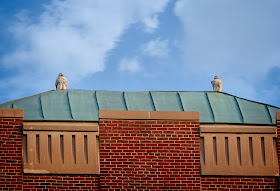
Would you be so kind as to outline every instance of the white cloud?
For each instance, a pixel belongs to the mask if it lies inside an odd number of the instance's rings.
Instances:
[[[143,22],[145,26],[145,31],[148,33],[152,33],[154,32],[157,27],[158,29],[159,23],[157,15],[153,15],[152,17],[147,17],[146,20],[145,18]]]
[[[274,67],[279,67],[280,55],[280,27],[279,22],[275,22],[275,19],[280,17],[280,1],[274,0],[267,2],[250,0],[246,1],[238,0],[230,0],[226,1],[214,0],[209,1],[199,0],[179,0],[176,4],[175,9],[175,13],[181,21],[185,30],[184,35],[184,55],[185,69],[186,73],[193,75],[185,75],[186,78],[193,78],[194,74],[199,79],[209,79],[209,82],[216,75],[225,81],[223,90],[234,95],[237,90],[239,96],[245,97],[249,99],[254,99],[262,87],[258,87],[258,82],[264,79],[267,73]]]
[[[132,0],[69,0],[65,1],[59,0],[52,0],[50,4],[46,6],[44,12],[35,19],[25,14],[25,16],[20,15],[21,19],[11,27],[10,32],[14,36],[17,46],[14,51],[2,56],[1,65],[8,69],[18,71],[17,75],[5,82],[0,82],[0,86],[4,86],[13,83],[13,86],[17,87],[16,91],[26,90],[26,88],[32,89],[47,90],[54,87],[53,82],[59,72],[64,73],[68,80],[73,82],[72,86],[84,77],[86,77],[96,72],[104,71],[105,65],[106,54],[116,46],[119,39],[126,29],[131,25],[137,23],[141,23],[145,26],[145,30],[155,30],[158,26],[157,15],[164,10],[168,0],[153,0],[155,1]],[[25,88],[18,81],[26,82]],[[35,81],[37,83],[28,83]]]
[[[140,70],[140,65],[138,60],[135,56],[134,58],[123,58],[120,62],[119,67],[119,71],[124,72],[124,71],[135,72],[139,72]]]
[[[145,44],[142,49],[143,53],[149,56],[162,57],[167,57],[170,51],[169,48],[168,43],[169,45],[168,40],[164,40],[157,39],[153,40],[152,40]]]

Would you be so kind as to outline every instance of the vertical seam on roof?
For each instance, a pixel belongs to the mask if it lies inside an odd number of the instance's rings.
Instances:
[[[233,96],[238,108],[242,119],[242,123],[246,122],[245,121],[244,117],[242,112],[238,101],[236,97],[234,96]]]
[[[178,91],[177,93],[177,97],[178,95],[181,106],[182,111],[185,111],[184,107],[182,103],[181,97]]]
[[[208,94],[209,93],[205,92],[206,98],[208,102],[208,104],[210,108],[212,115],[212,117],[215,124],[216,122],[214,112],[211,104],[209,99]]]
[[[270,116],[272,120],[272,124],[276,124],[277,123],[277,120],[276,120],[276,115],[273,117],[272,112],[270,108],[272,107],[268,105],[266,105],[270,115]],[[274,118],[275,120],[272,119]],[[277,113],[277,112],[276,112]],[[275,117],[275,118],[274,118]],[[274,122],[275,121],[275,122]]]
[[[71,114],[71,118],[74,119],[71,106],[70,102],[69,91],[67,91],[67,98],[69,106],[70,114]]]
[[[40,100],[39,98],[40,102],[40,107],[42,112],[41,113],[44,120],[45,118],[43,108],[42,102],[41,95],[39,96]]]
[[[95,99],[97,106],[99,112],[99,104],[97,98],[97,91],[95,91],[94,95],[95,97]]]
[[[95,91],[95,99],[97,104],[98,114],[97,112],[98,122],[99,120],[99,112],[100,110],[97,96],[97,91]]]
[[[125,92],[123,92],[123,96],[125,104],[127,110],[129,110],[128,107],[129,103],[127,103],[127,93]]]
[[[98,100],[97,91],[95,91],[96,100],[98,108],[98,112],[100,109],[99,103]]]
[[[155,106],[153,98],[151,92],[149,90],[149,95],[151,99],[153,106],[154,111],[157,111]]]
[[[267,105],[265,105],[266,110],[270,118],[270,123],[273,124],[272,116],[271,115]]]
[[[125,110],[129,110],[128,109],[126,102],[125,96],[125,92],[123,92],[122,95],[125,108]]]

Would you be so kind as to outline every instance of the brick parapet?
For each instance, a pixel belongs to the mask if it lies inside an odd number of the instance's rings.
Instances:
[[[46,190],[50,191],[61,190],[99,190],[99,175],[30,175],[22,173],[23,165],[22,151],[23,139],[22,131],[23,127],[23,109],[0,109],[0,190]]]
[[[15,109],[0,109],[0,168],[0,186],[1,190],[22,190],[22,134],[23,114],[23,110]]]
[[[0,119],[0,190],[98,190],[151,190],[237,190],[278,190],[279,184],[278,177],[242,177],[220,176],[200,176],[200,141],[199,132],[200,124],[198,119],[193,115],[189,115],[181,114],[175,119],[171,116],[166,115],[156,121],[154,117],[150,118],[141,119],[127,118],[119,119],[101,118],[99,124],[100,148],[100,175],[34,175],[22,174],[22,127],[23,115],[22,111],[4,111],[0,108],[0,114],[4,113]],[[278,140],[280,135],[280,111],[277,115],[277,134]],[[278,156],[280,156],[280,141],[278,141]],[[8,113],[13,114],[9,116]]]
[[[116,189],[125,190],[134,190],[138,189],[143,190],[200,190],[200,150],[199,121],[147,120],[121,120],[101,119],[99,128],[100,132],[100,171],[101,169],[100,180],[101,190],[112,190]]]
[[[279,170],[280,168],[280,112],[277,112],[276,115],[277,134],[277,146],[278,156],[278,160]],[[280,186],[279,176],[278,178],[279,186],[278,184],[279,188]],[[280,170],[278,171],[280,172]]]

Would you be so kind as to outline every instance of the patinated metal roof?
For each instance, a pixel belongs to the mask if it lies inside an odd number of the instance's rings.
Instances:
[[[224,93],[214,92],[177,92],[155,91],[128,92],[116,91],[73,90],[53,90],[44,93],[0,104],[0,108],[19,108],[24,109],[24,121],[98,121],[98,116],[99,110],[124,110],[147,111],[199,111],[201,123],[258,124],[265,125],[272,125],[276,123],[276,113],[280,108],[269,105],[248,100]]]

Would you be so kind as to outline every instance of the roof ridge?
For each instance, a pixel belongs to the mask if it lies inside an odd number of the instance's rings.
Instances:
[[[226,95],[232,96],[236,98],[237,98],[251,102],[264,105],[272,107],[279,109],[280,109],[280,107],[275,106],[268,104],[256,101],[251,100],[244,98],[239,97],[225,92],[218,92]]]

